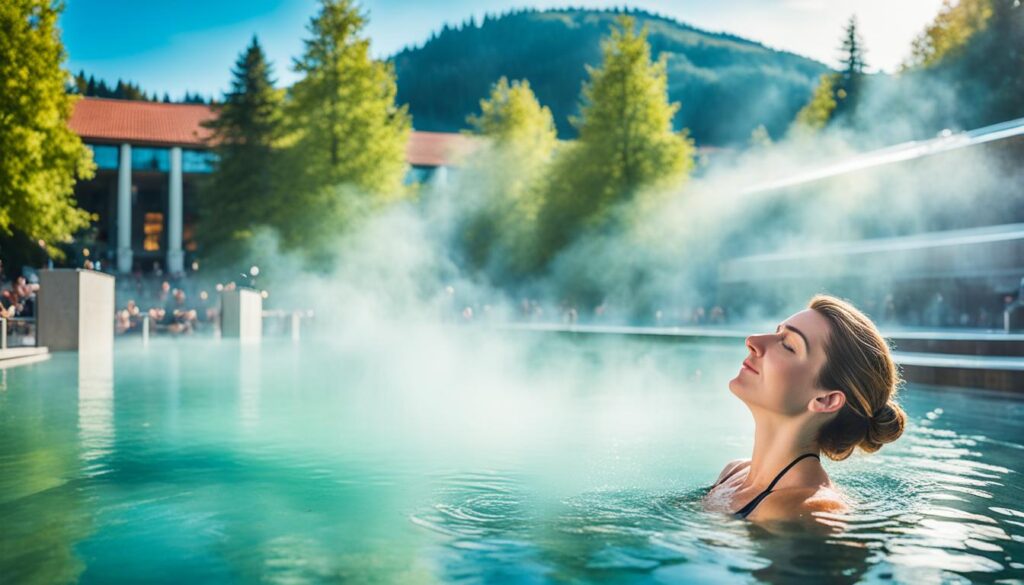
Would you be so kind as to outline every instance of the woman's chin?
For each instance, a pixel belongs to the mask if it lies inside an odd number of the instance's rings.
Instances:
[[[743,386],[742,382],[739,375],[730,380],[728,384],[730,390],[733,394],[738,396]]]

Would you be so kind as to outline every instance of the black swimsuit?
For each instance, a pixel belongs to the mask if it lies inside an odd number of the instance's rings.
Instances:
[[[759,494],[750,502],[735,513],[735,515],[741,518],[746,518],[761,502],[766,497],[770,494],[777,483],[793,466],[803,459],[809,457],[813,457],[820,460],[818,454],[808,453],[799,456],[795,459],[780,472],[776,476],[766,489]],[[730,478],[731,474],[714,485],[712,489]]]

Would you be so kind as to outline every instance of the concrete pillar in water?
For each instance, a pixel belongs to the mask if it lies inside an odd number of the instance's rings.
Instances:
[[[184,254],[182,248],[183,226],[183,189],[182,166],[182,147],[171,147],[170,153],[169,197],[168,224],[168,243],[167,262],[168,272],[172,274],[180,274],[184,272]]]
[[[262,333],[262,298],[259,292],[251,289],[243,288],[239,288],[232,290],[226,290],[221,293],[221,309],[220,313],[222,337],[237,338],[244,340],[260,340]]]
[[[131,236],[132,214],[131,155],[131,145],[125,142],[120,148],[117,191],[118,195],[117,204],[117,269],[120,274],[130,273],[132,269],[132,257]]]
[[[113,349],[115,300],[115,278],[111,275],[84,269],[58,269],[41,271],[37,305],[37,345],[48,347],[50,351],[86,351],[109,352]]]
[[[1024,331],[1024,277],[1021,281],[1017,300],[1005,308],[1004,313],[1004,329],[1006,333]]]

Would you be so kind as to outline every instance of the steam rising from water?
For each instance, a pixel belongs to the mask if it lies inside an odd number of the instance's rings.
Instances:
[[[600,292],[604,321],[648,323],[685,320],[697,306],[707,310],[723,301],[719,272],[722,262],[738,257],[784,250],[808,250],[838,242],[1009,222],[1019,211],[1019,203],[1007,195],[1009,186],[1024,180],[1020,170],[1006,163],[1007,152],[1000,144],[951,150],[934,156],[907,160],[907,154],[935,148],[912,144],[859,159],[852,143],[866,143],[865,136],[837,129],[809,139],[793,139],[714,163],[695,180],[659,199],[662,203],[644,208],[630,204],[615,210],[622,228],[583,236],[557,256],[546,273],[513,288],[492,286],[484,273],[467,271],[460,263],[457,230],[466,206],[481,185],[460,181],[424,187],[418,200],[387,209],[336,240],[338,263],[329,274],[304,270],[301,259],[278,252],[272,235],[264,234],[253,247],[253,261],[264,268],[260,286],[271,290],[273,307],[313,309],[333,334],[352,330],[372,337],[382,321],[453,321],[469,306],[475,321],[521,319],[523,298],[533,299],[546,310],[538,319],[558,322],[569,307],[575,307],[584,321],[594,317],[593,310],[565,292],[582,283]],[[759,307],[755,297],[733,321],[781,318],[807,301],[794,297],[786,307]]]

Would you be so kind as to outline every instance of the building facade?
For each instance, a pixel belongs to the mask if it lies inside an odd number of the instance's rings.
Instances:
[[[197,215],[197,197],[205,176],[214,170],[216,159],[210,147],[211,132],[202,124],[216,116],[209,106],[200,104],[175,104],[94,98],[84,98],[77,101],[69,125],[92,151],[97,168],[95,178],[76,184],[75,196],[79,206],[93,214],[93,226],[80,243],[93,260],[107,263],[119,273],[162,270],[175,274],[184,272],[199,251],[195,238]],[[457,157],[470,149],[470,140],[460,134],[412,131],[407,149],[408,182],[443,182]]]
[[[1024,118],[971,131],[898,145],[852,157],[744,191],[747,199],[779,202],[758,217],[762,230],[753,241],[761,249],[729,259],[718,267],[719,301],[735,313],[754,306],[764,313],[794,311],[812,294],[825,291],[849,298],[884,323],[907,326],[1001,328],[1003,309],[1016,299],[1024,273],[1024,166]],[[772,215],[784,217],[795,209],[800,217],[837,216],[867,237],[804,241],[803,234],[787,234],[788,224],[782,221],[781,237],[773,238]],[[866,196],[875,204],[828,209],[843,198],[831,197],[818,202],[824,192],[857,201]],[[930,203],[909,211],[903,200]],[[752,204],[748,213],[759,213]]]

